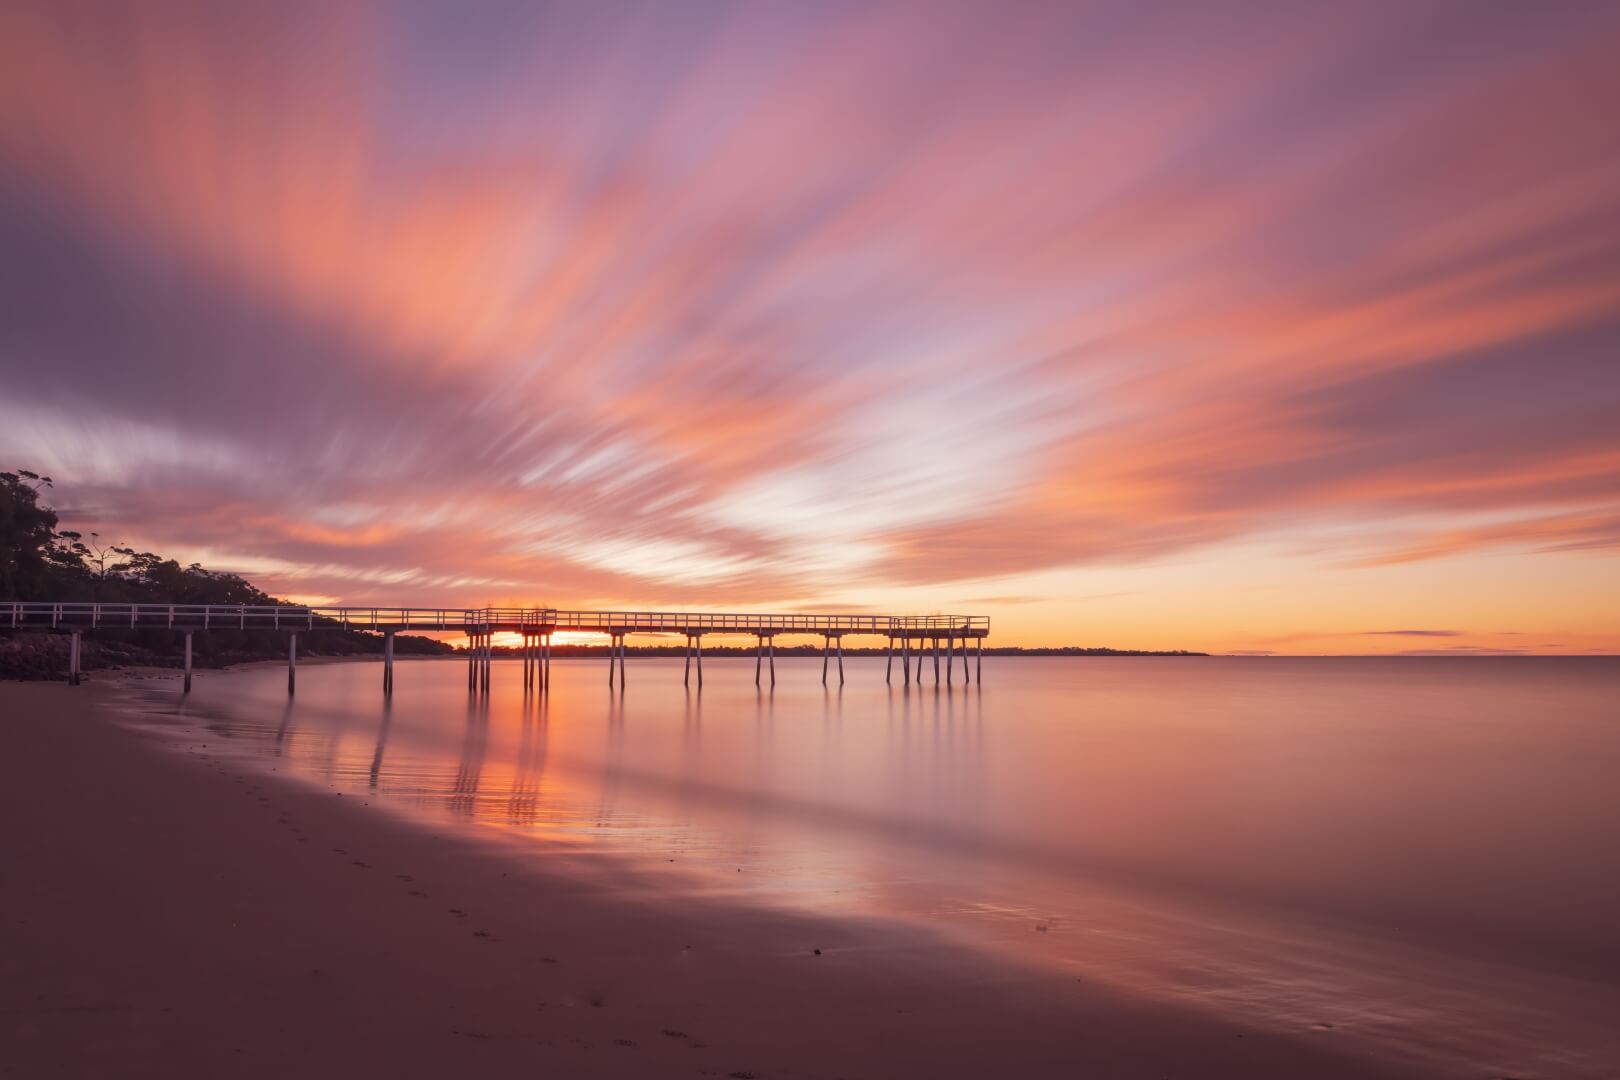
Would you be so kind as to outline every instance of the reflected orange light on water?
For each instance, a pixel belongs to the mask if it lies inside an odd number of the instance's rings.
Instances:
[[[551,640],[554,645],[606,645],[609,640],[608,635],[604,634],[570,631],[557,631],[551,635]],[[525,642],[523,634],[502,631],[491,635],[491,645],[496,648],[521,649]],[[461,650],[469,647],[469,638],[465,636],[442,638]],[[647,635],[645,640],[652,641],[653,635]]]

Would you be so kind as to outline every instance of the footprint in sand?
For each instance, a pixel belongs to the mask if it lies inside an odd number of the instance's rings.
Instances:
[[[369,864],[359,860],[353,860],[350,865],[360,868],[369,868]]]
[[[636,1043],[632,1040],[620,1038],[614,1040],[614,1044],[623,1047],[635,1047]]]
[[[687,1033],[681,1031],[670,1029],[664,1029],[663,1034],[667,1037],[678,1039],[685,1039],[689,1037]]]
[[[409,890],[408,895],[419,898],[424,898],[426,894],[418,890]]]
[[[446,912],[458,918],[465,918],[467,914],[465,911],[457,908],[449,908]]]

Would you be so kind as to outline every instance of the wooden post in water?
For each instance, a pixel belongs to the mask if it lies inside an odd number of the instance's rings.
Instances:
[[[756,686],[760,686],[764,647],[764,634],[756,634],[756,665],[755,680]]]
[[[383,682],[385,695],[391,695],[393,688],[394,662],[394,631],[384,631],[384,677]]]
[[[823,664],[823,668],[821,680],[824,686],[827,684],[828,667],[830,656],[832,638],[830,634],[824,634]]]
[[[685,668],[683,678],[683,686],[690,686],[690,680],[692,657],[693,640],[691,634],[686,634],[685,651]]]
[[[187,630],[184,634],[184,663],[183,692],[190,693],[192,686],[193,633]]]
[[[701,633],[694,635],[696,643],[696,654],[698,686],[701,691],[703,685],[702,658],[702,652]]]
[[[904,686],[909,687],[911,683],[910,652],[910,635],[906,634],[902,639],[902,654],[904,682]]]
[[[74,686],[81,685],[81,631],[75,630],[71,632],[69,684]]]
[[[296,632],[290,632],[289,637],[288,695],[292,696],[295,692],[297,655],[297,640],[298,636]]]
[[[894,637],[890,635],[887,641],[887,654],[885,678],[886,684],[892,684],[892,663],[894,656]]]
[[[842,633],[837,636],[837,653],[839,680],[841,687],[845,681],[844,671],[842,645]]]

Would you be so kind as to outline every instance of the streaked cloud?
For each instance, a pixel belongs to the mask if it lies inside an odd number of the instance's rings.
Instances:
[[[1066,640],[1057,606],[1139,589],[1097,579],[1057,596],[1026,587],[1039,576],[1210,561],[1208,589],[1241,572],[1229,552],[1264,543],[1320,569],[1366,581],[1492,553],[1615,583],[1620,527],[1620,137],[1606,103],[1620,99],[1620,11],[1610,5],[1430,4],[1401,8],[1187,4],[1172,15],[1131,5],[743,5],[125,5],[14,2],[0,14],[0,461],[52,471],[75,518],[261,576],[281,591],[360,600],[408,591],[426,601],[845,606],[858,594],[923,608],[980,596],[1025,640]],[[1620,643],[1614,615],[1509,596],[1511,574],[1492,587],[1547,641]],[[1228,601],[1243,631],[1210,647],[1296,632],[1256,604]],[[1370,626],[1449,615],[1404,610],[1413,588],[1403,577]]]
[[[1396,636],[1419,637],[1461,637],[1463,632],[1455,630],[1411,629],[1401,629],[1399,630],[1386,630],[1364,631],[1360,632],[1365,636]]]

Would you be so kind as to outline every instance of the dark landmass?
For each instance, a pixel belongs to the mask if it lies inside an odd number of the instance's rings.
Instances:
[[[0,473],[0,600],[47,600],[68,602],[214,604],[262,606],[295,606],[271,597],[236,574],[221,573],[110,543],[103,545],[98,535],[58,530],[58,514],[40,502],[39,493],[51,486],[49,478],[22,471]],[[86,672],[121,666],[180,666],[182,645],[179,636],[161,629],[125,630],[104,627],[84,636],[81,665]],[[69,644],[66,634],[0,629],[0,679],[51,679],[67,672]],[[287,636],[275,631],[216,629],[194,634],[194,665],[219,668],[231,663],[286,656]],[[299,654],[312,657],[381,654],[384,639],[378,634],[318,626],[299,633]],[[396,652],[403,655],[450,654],[453,646],[427,637],[400,634],[395,639]]]
[[[86,672],[132,667],[182,667],[183,661],[179,635],[164,630],[134,631],[99,628],[82,636],[81,669]],[[69,668],[70,637],[65,632],[0,630],[0,680],[44,680],[65,678]],[[272,631],[198,630],[194,636],[194,668],[214,668],[287,656],[287,634]],[[383,637],[354,630],[299,630],[299,659],[382,655]],[[424,637],[398,634],[395,640],[396,655],[449,655],[455,651],[452,645]]]

